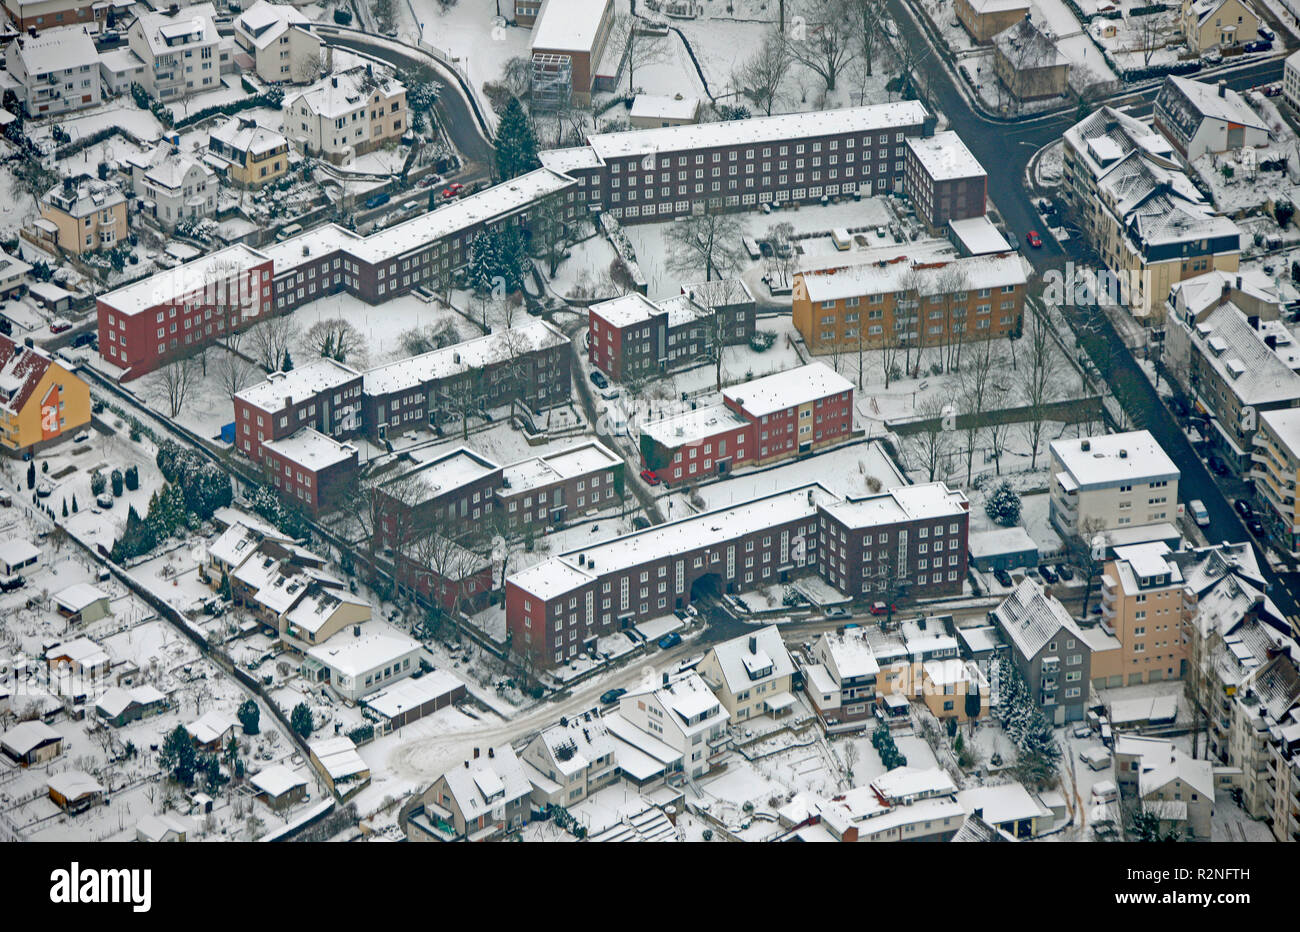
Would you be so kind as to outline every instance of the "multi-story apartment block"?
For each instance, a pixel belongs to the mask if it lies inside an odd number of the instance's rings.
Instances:
[[[591,306],[589,315],[588,356],[593,365],[614,380],[642,379],[710,357],[716,340],[725,346],[745,343],[753,336],[756,304],[743,280],[734,278],[682,286],[682,295],[655,303],[635,292]]]
[[[544,730],[529,742],[520,755],[525,771],[532,785],[532,803],[539,808],[576,805],[598,790],[615,782],[619,777],[615,739],[611,737],[597,710],[566,718]]]
[[[183,8],[173,2],[168,8],[152,12],[142,12],[128,30],[128,45],[145,65],[143,86],[150,95],[164,102],[175,100],[221,87],[221,74],[233,70],[232,40],[219,36],[215,23],[215,9],[212,3],[203,3]]]
[[[358,469],[358,450],[353,444],[339,441],[310,427],[305,427],[286,437],[267,441],[262,446],[262,464],[276,489],[291,500],[314,515],[335,506],[346,492]]]
[[[1161,541],[1114,548],[1114,559],[1107,563],[1101,581],[1102,627],[1120,642],[1120,657],[1125,685],[1184,678],[1188,669],[1192,621],[1196,613],[1197,595],[1184,578],[1182,568],[1167,544]]]
[[[711,647],[695,669],[727,711],[730,721],[740,723],[765,714],[777,716],[789,711],[796,702],[791,690],[792,675],[795,668],[777,625],[769,625],[752,632]]]
[[[1179,381],[1199,408],[1211,415],[1210,445],[1238,474],[1251,470],[1255,432],[1263,412],[1300,406],[1300,347],[1280,319],[1280,305],[1273,282],[1257,271],[1234,275],[1215,271],[1180,283],[1171,290],[1163,358],[1172,377]]]
[[[953,11],[957,18],[973,38],[980,43],[990,42],[994,36],[1018,22],[1025,19],[1030,10],[1028,0],[954,0]]]
[[[1141,122],[1112,108],[1102,107],[1064,133],[1063,188],[1065,198],[1081,218],[1082,228],[1117,281],[1116,297],[1136,317],[1158,325],[1164,320],[1165,299],[1174,283],[1212,270],[1236,272],[1240,253],[1240,231],[1230,219],[1217,214],[1182,170],[1171,142]]]
[[[5,51],[6,70],[15,83],[19,99],[25,111],[33,117],[55,115],[97,105],[102,99],[98,51],[85,27],[71,27],[60,29],[52,29],[35,36],[20,36],[11,41]]]
[[[984,169],[955,132],[947,131],[927,137],[911,137],[906,140],[905,171],[905,189],[909,199],[932,233],[945,227],[950,220],[961,220],[985,215],[987,176]]]
[[[16,454],[34,451],[78,430],[89,423],[91,418],[89,391],[85,383],[49,357],[42,349],[29,347],[8,337],[0,336],[0,449]]]
[[[623,502],[625,462],[606,446],[593,439],[556,452],[519,461],[503,467],[501,487],[496,490],[496,507],[505,516],[507,535],[540,533],[549,526],[561,526],[582,515],[614,507]]]
[[[284,103],[284,123],[286,135],[307,155],[322,155],[337,161],[370,151],[388,141],[400,138],[406,129],[406,88],[394,78],[367,65],[329,76],[311,87],[289,97]]]
[[[1238,689],[1224,698],[1228,711],[1226,764],[1240,770],[1241,807],[1251,815],[1271,822],[1275,837],[1280,841],[1292,841],[1300,810],[1300,798],[1295,795],[1295,753],[1300,743],[1300,681],[1293,643],[1255,661],[1259,664],[1245,674]]]
[[[1050,519],[1059,532],[1068,537],[1078,535],[1088,530],[1094,533],[1125,527],[1167,522],[1177,513],[1179,470],[1147,430],[1087,438],[1057,440],[1050,443],[1051,475]]]
[[[25,33],[31,30],[43,31],[51,28],[91,22],[101,18],[112,7],[120,14],[134,3],[117,0],[112,3],[90,3],[83,0],[4,0],[0,6],[8,19],[18,31]]]
[[[1208,153],[1218,154],[1249,147],[1268,145],[1272,135],[1266,123],[1235,90],[1229,89],[1224,81],[1219,81],[1217,86],[1170,74],[1155,99],[1153,126],[1165,136],[1188,164]]]
[[[245,246],[235,245],[97,297],[98,330],[102,357],[123,371],[120,379],[133,379],[250,325],[271,313],[271,262],[266,256]]]
[[[845,724],[873,717],[877,698],[877,678],[881,668],[862,627],[823,633],[813,645],[814,664],[804,667],[804,693],[827,725]]]
[[[1300,552],[1300,513],[1297,509],[1296,490],[1300,477],[1300,409],[1288,408],[1284,410],[1262,412],[1259,417],[1259,428],[1254,437],[1251,478],[1257,495],[1262,504],[1261,521],[1272,538],[1293,555]]]
[[[1062,604],[1035,580],[1026,577],[1005,601],[990,613],[990,620],[1003,632],[1012,648],[1011,657],[1027,684],[1030,694],[1050,721],[1056,724],[1084,720],[1088,704],[1092,650],[1077,624]]]
[[[142,210],[160,222],[163,227],[172,230],[182,219],[210,217],[215,213],[219,187],[216,172],[203,161],[181,153],[176,147],[169,144],[161,144],[146,153],[128,156],[126,162],[130,166],[133,194],[143,201]]]
[[[467,407],[467,397],[483,410],[517,401],[537,411],[568,401],[571,388],[571,361],[568,337],[548,321],[532,322],[369,370],[364,375],[362,420],[368,435],[382,441],[388,434],[415,426],[440,425]]]
[[[793,285],[792,319],[812,354],[888,346],[945,347],[959,341],[1002,338],[1022,327],[1025,290],[1031,268],[1020,255],[1010,254],[958,258],[948,255],[914,259],[895,250],[886,250],[891,258],[880,258],[876,252],[856,257],[851,261],[796,272]]]
[[[209,141],[209,153],[217,159],[229,181],[238,187],[255,188],[280,178],[289,168],[289,145],[287,139],[279,133],[262,127],[252,120],[235,116],[211,131]]]
[[[288,372],[274,372],[261,382],[237,392],[233,398],[237,449],[255,462],[261,462],[263,443],[285,439],[304,428],[311,428],[336,439],[352,437],[361,429],[361,401],[363,378],[361,373],[332,359],[320,358]]]
[[[845,194],[903,192],[906,139],[933,127],[933,120],[918,101],[902,101],[854,108],[591,135],[586,146],[541,153],[542,164],[575,180],[578,206],[603,209],[625,223],[669,220],[705,210],[750,209],[759,204],[805,203]]]
[[[860,598],[889,586],[921,597],[959,592],[965,575],[968,503],[963,494],[936,483],[902,488],[857,500],[841,500],[813,484],[661,525],[562,554],[514,574],[506,579],[507,622],[515,650],[542,670],[594,647],[596,638],[681,608],[704,592],[740,592],[792,579],[794,575],[816,572],[845,594]]]
[[[689,482],[726,474],[743,466],[761,465],[803,455],[847,439],[853,428],[853,385],[827,365],[815,363],[725,389],[722,402],[643,425],[640,446],[643,464],[666,483]]]
[[[312,32],[310,20],[289,4],[275,4],[259,0],[234,20],[234,38],[237,45],[252,58],[256,74],[264,81],[278,83],[311,83],[319,77],[321,70],[321,42]]]
[[[730,715],[699,674],[692,670],[673,679],[665,672],[663,684],[655,687],[634,689],[621,697],[619,714],[630,725],[654,737],[682,755],[682,768],[687,779],[696,779],[707,773],[729,739],[726,728]]]
[[[493,513],[495,494],[502,484],[502,466],[461,446],[381,483],[376,490],[375,540],[381,547],[403,554],[411,544],[436,532],[448,537],[456,537],[480,530]]]
[[[60,186],[51,189],[40,199],[41,219],[35,223],[37,235],[57,249],[76,255],[112,248],[128,235],[126,197],[112,184],[83,176],[79,178],[65,178]]]

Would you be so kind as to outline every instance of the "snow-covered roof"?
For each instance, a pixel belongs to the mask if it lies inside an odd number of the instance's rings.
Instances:
[[[934,686],[954,686],[958,684],[971,683],[983,686],[984,679],[975,664],[956,659],[925,661],[922,666],[924,675]]]
[[[982,809],[982,818],[991,825],[1002,825],[1010,822],[1038,818],[1051,818],[1053,813],[1018,782],[998,785],[977,787],[957,792],[957,800],[968,814]]]
[[[1175,75],[1169,75],[1157,96],[1156,107],[1181,124],[1180,128],[1192,136],[1203,119],[1215,119],[1268,133],[1267,125],[1239,93],[1225,85],[1221,87]]]
[[[241,33],[258,49],[264,48],[276,40],[292,26],[311,23],[309,19],[290,4],[273,4],[263,0],[259,0],[235,20],[234,27],[237,35]]]
[[[1180,780],[1213,802],[1215,792],[1212,761],[1205,759],[1196,759],[1178,749],[1171,746],[1168,754],[1145,753],[1142,757],[1139,779],[1139,792],[1144,798],[1158,791],[1175,780]]]
[[[1118,547],[1114,548],[1114,558],[1121,574],[1121,581],[1125,583],[1124,591],[1129,594],[1136,592],[1143,581],[1164,577],[1164,585],[1182,584],[1183,580],[1181,568],[1172,557],[1173,552],[1164,541],[1154,541],[1140,544]]]
[[[549,454],[518,461],[503,468],[503,478],[509,485],[498,490],[498,496],[509,497],[573,478],[622,465],[623,460],[598,441],[593,440]]]
[[[91,584],[79,583],[68,587],[54,594],[53,598],[58,607],[72,613],[77,613],[89,607],[99,600],[107,598],[107,594]]]
[[[286,137],[279,132],[263,127],[248,119],[235,116],[210,131],[209,137],[216,140],[232,150],[256,155],[289,145]]]
[[[602,574],[719,544],[775,525],[816,517],[818,504],[835,500],[834,496],[818,483],[804,486],[660,525],[583,547],[539,563],[511,575],[510,582],[542,599],[549,599],[587,584]],[[579,555],[585,558],[583,568],[578,566]]]
[[[724,390],[723,397],[739,406],[752,417],[758,418],[842,393],[851,393],[854,384],[824,363],[817,362],[756,379]]]
[[[239,521],[230,526],[214,541],[208,545],[207,551],[210,559],[232,566],[238,567],[256,551],[262,540],[266,539],[264,535],[249,528]]]
[[[612,15],[611,6],[612,0],[545,0],[535,20],[530,46],[533,50],[594,53],[597,39],[607,15]]]
[[[892,804],[939,795],[951,795],[957,791],[957,787],[945,771],[939,767],[923,768],[908,766],[901,766],[888,771],[874,779],[870,785],[883,799]]]
[[[935,181],[959,180],[985,176],[985,171],[955,131],[945,131],[929,137],[908,137],[906,143],[915,158],[926,173]]]
[[[949,221],[949,227],[965,250],[972,256],[977,256],[1010,252],[1012,247],[986,214],[975,217]]]
[[[1191,346],[1243,405],[1261,406],[1300,399],[1300,377],[1283,357],[1289,351],[1294,355],[1294,342],[1285,327],[1252,326],[1245,314],[1230,301],[1211,310],[1192,330]],[[1269,336],[1274,346],[1265,341]]]
[[[701,103],[697,97],[665,96],[638,94],[634,99],[629,115],[633,119],[640,118],[678,120],[695,120]]]
[[[215,177],[215,172],[204,163],[182,152],[170,143],[163,143],[146,152],[127,156],[126,161],[134,168],[139,168],[145,179],[160,187],[174,190],[183,188],[191,171],[196,169],[206,178]]]
[[[49,72],[58,72],[86,65],[97,67],[99,56],[92,38],[85,26],[71,26],[63,28],[47,29],[34,36],[21,35],[13,40],[11,49],[23,63],[23,68],[32,80]]]
[[[39,558],[40,550],[28,541],[21,538],[11,537],[0,542],[0,562],[9,566],[16,566]]]
[[[969,814],[962,826],[950,840],[954,842],[973,842],[977,843],[998,842],[1016,842],[1015,838],[1003,830],[991,826],[982,818]]]
[[[29,401],[53,362],[45,350],[34,347],[28,347],[0,334],[0,408],[11,414],[19,414]],[[20,561],[8,560],[11,564]]]
[[[1234,272],[1213,270],[1191,278],[1184,279],[1171,285],[1171,297],[1179,310],[1198,316],[1206,310],[1220,303],[1226,290],[1235,290],[1263,304],[1279,304],[1279,298],[1274,280],[1257,268],[1243,268]]]
[[[17,725],[0,735],[0,744],[17,756],[24,756],[39,747],[57,741],[62,741],[62,735],[42,722],[31,720]]]
[[[110,657],[98,643],[87,637],[79,637],[70,641],[58,644],[48,649],[45,653],[45,660],[50,661],[65,658],[84,667],[94,667],[109,663]]]
[[[507,743],[493,749],[491,755],[485,755],[450,770],[444,775],[449,794],[453,797],[465,821],[471,824],[481,816],[490,814],[511,802],[527,796],[532,790],[523,767],[513,749]]]
[[[191,824],[183,818],[169,813],[161,815],[148,815],[141,818],[136,825],[137,838],[149,842],[161,842],[169,833],[186,834],[193,829]]]
[[[1054,42],[1046,36],[1030,18],[1026,17],[992,37],[992,43],[1014,70],[1022,72],[1068,64],[1069,60],[1058,50]]]
[[[915,290],[924,295],[940,295],[953,291],[965,291],[1027,284],[1032,268],[1020,254],[970,256],[937,261],[917,261],[905,253],[890,261],[845,263],[825,258],[817,260],[820,268],[807,268],[800,273],[809,300],[815,302]]]
[[[596,314],[610,325],[616,328],[621,329],[632,325],[649,322],[652,318],[665,312],[659,306],[638,292],[631,292],[625,295],[591,305],[589,311]]]
[[[1005,554],[1012,554],[1037,551],[1037,545],[1024,528],[1019,526],[970,533],[968,538],[971,557],[982,558]]]
[[[31,270],[32,266],[18,258],[11,256],[4,250],[0,248],[0,278],[5,278],[24,275]]]
[[[1269,433],[1293,456],[1300,457],[1300,408],[1284,408],[1259,412],[1260,421],[1267,426]]]
[[[369,396],[382,396],[413,389],[433,381],[446,379],[467,371],[486,368],[528,352],[567,345],[570,338],[548,321],[531,321],[525,324],[382,366],[371,368],[364,373],[364,393]]]
[[[392,718],[431,701],[450,694],[464,686],[464,681],[447,670],[440,669],[427,672],[418,679],[409,678],[393,684],[365,699],[364,704],[385,717]]]
[[[384,73],[371,71],[360,67],[329,75],[309,87],[286,98],[283,103],[283,109],[288,110],[300,104],[313,115],[330,120],[344,119],[355,111],[364,110],[369,106],[372,95],[377,93],[386,99],[404,93],[406,89],[400,82]]]
[[[687,737],[706,731],[714,725],[729,720],[729,714],[710,690],[700,675],[692,671],[675,679],[667,685],[652,690],[653,695],[667,713],[671,713],[678,729]]]
[[[751,688],[758,684],[772,682],[791,675],[794,671],[794,665],[777,626],[769,625],[716,645],[710,650],[716,660],[727,689],[733,695]]]
[[[69,770],[52,775],[48,778],[47,785],[50,790],[60,795],[71,803],[83,796],[103,792],[104,788],[96,779],[86,772],[79,770]]]
[[[402,634],[373,632],[358,638],[333,639],[330,643],[309,648],[307,654],[338,674],[355,678],[375,669],[392,663],[419,651],[419,643]]]
[[[231,575],[253,591],[253,598],[263,610],[278,616],[288,611],[306,592],[312,581],[307,573],[289,563],[262,552],[259,557],[246,560]]]
[[[117,312],[126,316],[133,316],[160,305],[181,302],[185,297],[208,288],[229,285],[233,293],[236,289],[234,283],[255,266],[269,262],[265,255],[243,244],[235,244],[169,270],[162,271],[100,296],[98,300]]]
[[[444,495],[453,490],[491,475],[501,469],[499,465],[465,447],[460,447],[389,480],[383,485],[394,490],[392,494],[401,498],[404,505],[414,507]]]
[[[619,821],[597,831],[587,838],[587,842],[670,842],[679,840],[678,831],[664,811],[643,797],[639,796],[620,807],[617,814]]]
[[[566,781],[575,774],[593,765],[596,761],[615,754],[615,744],[599,714],[587,713],[567,718],[564,723],[557,723],[544,730],[537,739],[545,747],[547,756],[557,771],[564,775]]]
[[[143,60],[132,50],[128,46],[101,52],[99,58],[100,67],[115,76],[121,76],[134,71],[141,71],[145,66]]]
[[[345,591],[329,589],[317,585],[309,587],[303,598],[284,615],[287,624],[301,631],[313,633],[318,632],[338,611],[344,605],[369,608],[369,602]]]
[[[187,732],[197,741],[202,744],[208,744],[219,739],[222,735],[236,727],[236,721],[228,715],[218,710],[211,710],[194,721],[184,725]]]
[[[156,56],[173,54],[205,44],[215,44],[219,39],[215,23],[215,10],[212,2],[183,7],[173,14],[168,8],[153,12],[141,11],[131,31],[143,36],[152,54]]]
[[[822,644],[818,645],[820,655],[827,658],[826,669],[839,681],[854,678],[876,675],[881,668],[873,652],[861,629],[849,629],[842,632],[828,631],[821,636]]]
[[[1095,436],[1088,438],[1055,440],[1050,445],[1051,452],[1082,490],[1106,488],[1136,481],[1143,482],[1178,479],[1181,473],[1148,430]]]
[[[669,449],[673,449],[695,443],[725,431],[745,428],[749,421],[722,402],[688,411],[643,424],[640,431],[644,435],[650,437]]]
[[[1036,580],[1026,577],[992,613],[994,620],[1002,631],[1009,637],[1018,653],[1026,659],[1032,659],[1051,641],[1063,632],[1071,637],[1082,638],[1078,626],[1059,600],[1048,594]]]
[[[357,752],[355,744],[344,735],[310,742],[309,749],[334,782],[369,771],[369,767]]]
[[[587,142],[600,158],[606,160],[686,150],[702,150],[750,143],[779,142],[808,137],[876,131],[921,125],[928,113],[919,101],[911,100],[857,107],[795,113],[728,121],[590,135]]]
[[[590,169],[599,167],[600,159],[590,146],[583,145],[558,149],[551,149],[543,150],[538,153],[538,158],[543,167],[559,174],[565,174],[576,169]]]
[[[849,527],[857,529],[910,521],[952,517],[968,513],[968,502],[961,490],[950,490],[943,481],[913,486],[905,486],[863,498],[829,503],[824,507],[827,513]]]
[[[147,706],[166,701],[166,696],[153,686],[145,684],[128,690],[118,687],[109,688],[96,702],[96,709],[108,718],[115,718],[133,704]]]
[[[265,442],[262,447],[306,469],[316,472],[356,458],[358,450],[353,444],[336,440],[310,427],[304,427],[285,438]]]
[[[273,414],[314,398],[322,393],[341,387],[360,377],[361,373],[351,367],[327,357],[323,357],[286,372],[274,372],[269,374],[265,380],[236,393],[235,398]]]
[[[87,178],[83,178],[67,186],[67,179],[47,191],[42,197],[42,203],[53,207],[73,217],[80,219],[100,211],[125,203],[126,197],[116,185],[110,182]]]
[[[272,797],[279,797],[298,787],[305,787],[308,781],[299,776],[291,769],[281,764],[276,764],[265,768],[252,775],[249,779],[252,784],[260,790]]]
[[[969,6],[978,15],[984,15],[1001,12],[1008,12],[1018,10],[1029,10],[1029,0],[968,0]]]

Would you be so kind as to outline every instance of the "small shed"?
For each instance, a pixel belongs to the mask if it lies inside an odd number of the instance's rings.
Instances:
[[[0,543],[0,576],[11,576],[25,568],[33,565],[38,561],[41,551],[27,540],[19,538],[11,538]]]
[[[29,293],[41,307],[52,312],[62,312],[68,310],[71,306],[75,297],[74,293],[50,282],[37,282],[29,285]]]
[[[0,750],[23,767],[45,763],[59,756],[63,750],[63,736],[44,723],[36,721],[27,721],[17,725],[0,736]]]
[[[66,588],[57,593],[53,597],[57,611],[71,623],[92,622],[109,615],[109,596],[93,585],[80,583]]]
[[[115,687],[108,690],[96,701],[96,712],[111,725],[119,727],[166,710],[167,696],[149,684],[130,689]]]
[[[51,800],[68,814],[78,814],[100,803],[103,798],[104,788],[88,773],[78,770],[70,770],[51,776],[47,783],[48,794]]]
[[[308,782],[284,765],[277,764],[266,768],[251,776],[250,781],[270,808],[277,811],[282,811],[305,797]]]
[[[992,572],[999,569],[1008,571],[1038,565],[1039,556],[1037,545],[1024,528],[1019,526],[972,533],[969,536],[969,547],[972,566],[983,572]]]
[[[185,842],[190,826],[185,818],[169,814],[144,816],[137,824],[136,840],[140,842],[167,843]]]

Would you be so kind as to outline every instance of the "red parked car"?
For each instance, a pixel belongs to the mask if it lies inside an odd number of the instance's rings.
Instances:
[[[50,332],[53,334],[61,333],[71,329],[72,325],[69,321],[60,318],[52,322],[49,326]]]
[[[442,199],[447,200],[452,199],[459,196],[464,190],[464,185],[460,183],[453,183],[443,190],[442,195]]]
[[[872,615],[884,615],[896,612],[896,605],[888,604],[879,601],[872,604],[870,611]]]
[[[1032,230],[1028,232],[1026,237],[1028,244],[1033,248],[1040,248],[1042,245],[1042,240],[1038,232]]]
[[[660,484],[660,480],[654,471],[647,469],[640,472],[640,478],[652,487]]]

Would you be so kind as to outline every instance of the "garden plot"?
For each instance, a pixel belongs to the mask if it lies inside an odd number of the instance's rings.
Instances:
[[[174,121],[179,121],[211,107],[233,104],[252,96],[244,87],[240,74],[231,74],[221,77],[222,86],[210,91],[190,96],[167,106],[172,115]]]
[[[204,438],[218,438],[223,425],[235,420],[229,385],[233,379],[243,389],[266,375],[262,369],[219,345],[213,345],[190,359],[190,381],[179,397],[182,403],[173,420]],[[167,367],[122,385],[124,389],[138,398],[147,407],[165,417],[171,413],[169,398],[174,379]],[[251,354],[250,338],[246,335],[241,343],[241,353]],[[312,358],[305,354],[299,355],[295,348],[294,355],[300,364]]]
[[[1098,19],[1089,24],[1089,32],[1097,44],[1108,51],[1116,66],[1124,70],[1133,70],[1176,63],[1188,51],[1182,38],[1176,9],[1159,13],[1116,20]],[[1113,29],[1115,34],[1107,35]]]
[[[153,114],[136,107],[129,93],[109,100],[96,107],[63,115],[57,120],[50,120],[40,125],[29,124],[26,129],[28,136],[39,145],[53,147],[52,130],[56,124],[69,133],[72,142],[113,127],[120,127],[132,136],[144,142],[154,142],[161,138],[165,129]]]
[[[1075,86],[1083,86],[1087,83],[1103,82],[1108,83],[1116,80],[1116,76],[1098,47],[1063,0],[1031,0],[1031,18],[1050,38],[1054,38],[1061,53],[1071,61],[1072,68],[1090,73],[1093,81],[1081,83]]]
[[[455,337],[471,339],[481,334],[469,321],[435,301],[426,303],[412,293],[403,294],[377,305],[371,305],[352,295],[342,292],[304,304],[293,311],[291,316],[300,337],[291,352],[296,361],[304,362],[320,354],[318,350],[313,350],[306,338],[311,326],[321,320],[340,318],[347,320],[360,334],[366,356],[350,357],[346,362],[355,367],[373,366],[405,358],[411,355],[403,346],[403,334],[415,328],[425,331],[434,330],[448,322],[453,329]],[[246,336],[240,345],[244,352],[249,352],[249,341]]]

